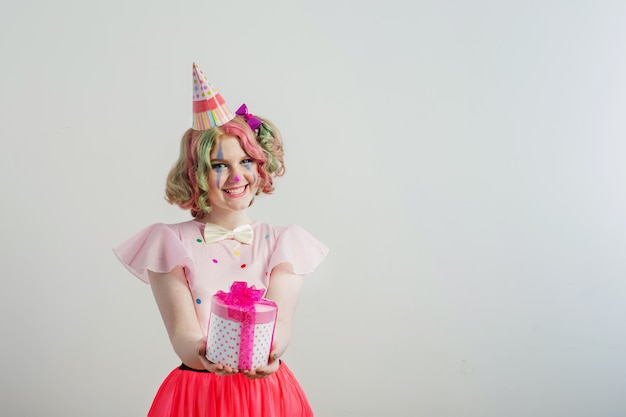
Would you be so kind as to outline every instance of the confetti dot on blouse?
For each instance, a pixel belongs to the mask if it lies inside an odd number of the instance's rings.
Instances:
[[[214,263],[218,263],[218,260],[216,259],[212,259],[213,264]]]
[[[198,298],[195,300],[197,304],[201,304],[202,300],[201,302],[201,299]]]
[[[240,266],[241,268],[245,268],[247,266],[245,263]]]
[[[202,239],[198,238],[197,240],[196,238],[196,242],[200,242],[198,243],[202,242]]]
[[[266,234],[264,238],[267,239],[269,239],[270,235],[268,234]]]
[[[240,252],[239,251],[235,251],[234,254],[236,256],[240,256]]]

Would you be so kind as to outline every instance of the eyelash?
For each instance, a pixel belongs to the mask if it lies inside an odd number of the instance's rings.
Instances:
[[[227,164],[222,162],[217,162],[219,163],[212,163],[211,166],[212,169],[223,169],[227,167]],[[255,160],[251,158],[246,158],[241,161],[241,163],[245,165],[249,165],[255,162]]]

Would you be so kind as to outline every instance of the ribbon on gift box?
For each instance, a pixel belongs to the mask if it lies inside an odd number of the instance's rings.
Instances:
[[[229,317],[241,322],[241,330],[239,356],[239,369],[251,369],[254,344],[254,334],[256,319],[256,311],[255,304],[266,305],[276,307],[278,306],[273,301],[261,298],[266,290],[260,289],[256,289],[254,285],[248,286],[246,282],[234,281],[229,292],[219,291],[214,295],[223,302],[228,307],[228,313]]]

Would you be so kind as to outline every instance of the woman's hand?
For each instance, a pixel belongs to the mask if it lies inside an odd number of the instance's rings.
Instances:
[[[257,379],[266,378],[277,371],[280,365],[280,361],[276,353],[272,353],[269,360],[268,364],[253,370],[245,370],[241,371],[243,375],[252,380]]]
[[[295,274],[291,265],[287,263],[282,263],[275,267],[272,271],[268,288],[266,298],[275,302],[278,306],[278,315],[274,335],[274,339],[267,366],[262,366],[254,370],[245,371],[241,371],[243,375],[251,379],[265,378],[274,373],[279,369],[280,362],[279,359],[285,352],[289,343],[291,332],[291,325],[300,291],[303,281],[303,276]]]
[[[197,349],[199,360],[208,371],[214,373],[219,376],[228,376],[236,374],[239,372],[238,370],[221,364],[217,364],[210,361],[206,358],[206,340],[203,338],[198,341]]]

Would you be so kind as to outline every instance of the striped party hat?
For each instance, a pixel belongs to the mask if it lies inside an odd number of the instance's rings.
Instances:
[[[235,116],[230,110],[222,97],[208,80],[201,69],[193,62],[193,118],[192,129],[200,131],[223,125],[234,118]]]

